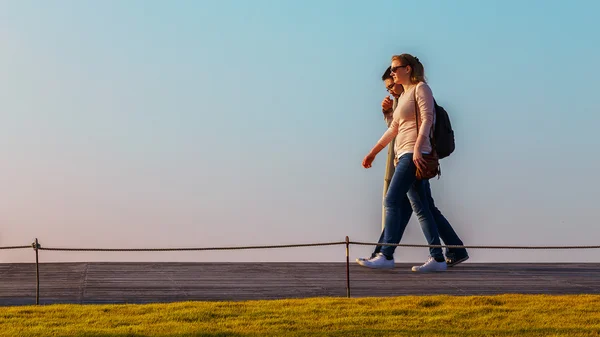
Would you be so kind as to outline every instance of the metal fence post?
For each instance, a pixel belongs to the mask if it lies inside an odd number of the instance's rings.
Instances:
[[[39,243],[37,238],[35,238],[35,242],[32,245],[35,251],[36,263],[36,305],[39,305],[39,291],[40,287],[39,274],[39,260],[38,251],[40,247]]]
[[[346,249],[346,282],[347,294],[347,298],[350,298],[350,283],[349,264],[349,238],[347,235],[345,239]]]

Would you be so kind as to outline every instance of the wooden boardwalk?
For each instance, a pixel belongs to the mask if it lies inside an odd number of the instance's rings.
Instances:
[[[318,297],[326,296],[346,297],[346,283],[345,264],[341,263],[45,263],[40,265],[40,303],[139,303],[199,300],[243,300]],[[486,295],[508,293],[537,294],[600,294],[600,263],[560,264],[487,264],[467,263],[451,268],[446,273],[420,274],[411,272],[409,264],[398,264],[393,270],[372,270],[350,263],[351,297],[446,294],[453,295]],[[0,264],[0,305],[22,305],[35,303],[35,264]]]

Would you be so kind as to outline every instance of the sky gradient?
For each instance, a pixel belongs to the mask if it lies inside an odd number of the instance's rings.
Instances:
[[[385,150],[367,171],[360,166],[364,156],[386,130],[379,105],[386,93],[380,79],[393,54],[406,52],[420,57],[437,102],[448,110],[456,133],[457,152],[442,161],[442,179],[432,181],[433,198],[467,245],[598,245],[600,234],[597,206],[600,168],[599,147],[600,30],[596,18],[600,5],[597,1],[418,1],[322,1],[18,1],[0,1],[0,111],[2,164],[0,168],[0,246],[29,244],[36,236],[43,245],[70,247],[176,247],[278,244],[352,240],[375,241],[379,238]],[[41,253],[41,261],[343,261],[344,247],[221,252],[173,253]],[[471,250],[471,262],[511,262],[600,261],[600,251],[519,251]],[[423,262],[429,254],[425,248],[397,249],[396,262]],[[1,251],[0,262],[33,262],[32,251]],[[426,243],[414,215],[402,243]],[[368,255],[372,247],[353,246],[350,258]]]

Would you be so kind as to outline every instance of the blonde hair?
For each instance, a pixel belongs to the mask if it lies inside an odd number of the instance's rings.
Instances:
[[[405,54],[395,55],[392,57],[392,61],[396,60],[400,62],[402,66],[410,65],[411,69],[410,79],[411,83],[416,84],[420,82],[426,82],[423,64],[419,60],[418,58],[406,53]]]

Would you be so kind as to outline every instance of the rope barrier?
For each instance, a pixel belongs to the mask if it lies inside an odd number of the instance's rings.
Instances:
[[[143,252],[176,251],[200,251],[223,250],[238,250],[261,249],[289,248],[308,247],[346,245],[345,241],[338,241],[334,242],[313,243],[299,244],[271,245],[238,246],[220,247],[195,247],[173,248],[78,248],[56,247],[45,247],[39,246],[38,250],[55,251],[74,251],[107,252]],[[560,246],[515,246],[493,245],[488,246],[480,245],[439,245],[417,244],[394,244],[356,241],[349,241],[348,245],[377,246],[388,246],[418,248],[438,248],[493,249],[506,249],[529,250],[559,250],[564,249],[568,250],[573,249],[600,249],[600,245],[582,245]],[[32,245],[23,245],[21,246],[8,246],[0,247],[0,250],[11,250],[32,248]]]
[[[6,250],[23,249],[32,248],[32,246],[30,245],[26,245],[24,246],[12,246],[0,247],[0,250]]]
[[[298,244],[276,245],[241,246],[223,247],[208,247],[186,248],[62,248],[40,247],[39,250],[56,251],[93,251],[116,252],[142,252],[165,251],[199,251],[222,250],[236,250],[259,249],[286,248],[307,247],[345,245],[347,242],[340,241],[338,242],[330,242],[307,244]]]
[[[360,245],[386,246],[407,247],[432,248],[453,248],[486,249],[530,249],[534,250],[545,249],[551,250],[556,249],[600,249],[600,245],[591,245],[569,246],[491,246],[469,245],[438,245],[416,244],[399,244],[377,243],[350,241],[349,244]]]

